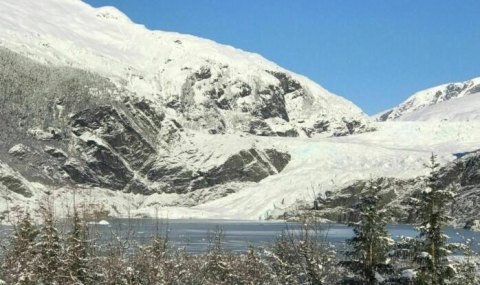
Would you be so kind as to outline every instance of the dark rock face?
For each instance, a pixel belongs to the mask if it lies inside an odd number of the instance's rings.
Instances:
[[[202,66],[198,71],[194,73],[196,79],[198,80],[202,80],[210,78],[212,76],[210,68],[206,66]]]
[[[354,134],[358,134],[362,133],[375,131],[376,129],[363,122],[353,119],[342,118],[341,123],[333,126],[329,120],[319,120],[314,123],[311,127],[304,127],[300,129],[309,137],[311,137],[316,134],[322,134],[332,132],[334,137],[346,136]]]
[[[465,161],[464,166],[460,180],[460,184],[463,186],[473,186],[480,185],[480,153],[476,153],[478,154],[472,154],[469,158],[469,159]]]
[[[197,178],[192,171],[187,170],[183,165],[175,165],[175,164],[166,162],[162,164],[153,166],[148,172],[147,175],[148,180],[155,182],[160,182],[163,184],[162,191],[166,193],[188,193],[191,189],[191,182]]]
[[[469,220],[465,223],[464,228],[465,229],[469,230],[473,230],[478,231],[480,228],[480,220],[476,219],[471,219],[473,220]]]
[[[239,93],[240,97],[244,97],[248,96],[252,94],[252,89],[248,84],[244,83],[242,83],[240,87],[241,88],[241,92]]]
[[[384,122],[382,121],[387,121],[392,113],[393,113],[393,110],[390,110],[386,112],[379,117],[378,120],[379,121]]]
[[[243,150],[227,159],[224,163],[205,172],[199,171],[195,172],[187,169],[181,165],[176,166],[169,164],[158,165],[149,170],[147,176],[150,181],[155,182],[160,182],[164,184],[164,191],[168,193],[174,192],[179,193],[185,193],[196,190],[232,182],[258,182],[268,176],[281,172],[290,160],[290,155],[273,149],[264,150],[251,149],[247,150]]]
[[[463,91],[470,87],[468,83],[465,83],[461,85],[455,84],[449,84],[446,88],[444,98],[443,100],[449,100],[453,98],[455,98]],[[442,92],[440,92],[436,94],[436,97],[437,99],[441,97],[442,96]]]
[[[343,121],[345,125],[345,128],[341,128],[334,133],[333,135],[338,137],[339,136],[345,136],[353,134],[367,132],[374,131],[375,129],[368,126],[359,121],[355,120],[348,120],[344,119]],[[328,124],[327,127],[328,129]]]
[[[476,85],[475,85],[469,89],[467,93],[469,94],[473,94],[478,93],[480,92],[480,84]]]
[[[326,121],[317,121],[313,126],[315,132],[322,133],[328,131],[330,126],[330,122]]]
[[[82,161],[83,169],[69,164],[64,165],[64,169],[76,183],[82,183],[87,182],[94,185],[117,190],[122,190],[131,179],[132,179],[133,175],[122,161],[120,156],[116,155],[111,149],[99,144],[96,141],[90,140],[83,145],[84,156]],[[77,175],[80,171],[81,175]]]
[[[290,154],[286,153],[280,152],[274,149],[266,149],[265,152],[270,162],[278,173],[282,171],[286,167],[289,162],[291,158]]]
[[[282,171],[290,159],[290,154],[282,153],[272,149],[261,152],[255,149],[250,149],[248,150],[244,150],[228,159],[223,165],[210,170],[205,175],[205,179],[210,186],[211,186],[229,181],[249,181],[258,182],[264,178]]]
[[[288,122],[289,119],[285,104],[284,91],[277,86],[270,85],[267,89],[259,90],[257,95],[261,101],[257,108],[250,113],[254,116],[263,119],[276,118],[280,118]]]
[[[249,125],[249,133],[252,134],[260,136],[270,136],[291,137],[295,137],[299,136],[299,134],[295,129],[291,129],[283,131],[273,131],[269,125],[265,122],[260,120],[254,120],[256,121],[251,121]]]
[[[18,179],[12,176],[0,176],[0,183],[4,185],[7,189],[18,194],[22,195],[26,197],[31,197],[32,195],[31,191]]]
[[[67,157],[68,157],[66,153],[60,149],[58,149],[53,147],[47,146],[45,148],[44,146],[44,151],[48,154],[55,158],[62,160],[67,159]]]
[[[283,131],[279,131],[275,132],[276,135],[282,137],[298,137],[299,135],[299,133],[294,129],[288,129],[290,130]]]
[[[284,90],[284,93],[288,93],[296,91],[301,89],[302,87],[300,83],[296,80],[291,77],[291,76],[281,72],[270,71],[266,71],[271,74],[279,80],[281,88]]]
[[[76,161],[68,161],[63,168],[75,183],[87,183],[111,189],[140,192],[142,187],[140,182],[132,180],[134,176],[133,171],[142,169],[152,159],[156,156],[156,151],[140,132],[134,127],[134,123],[123,113],[111,106],[101,106],[96,108],[88,109],[78,113],[71,118],[72,133],[76,138],[76,147],[80,149],[82,153]],[[141,104],[140,105],[147,114],[150,110],[145,106]],[[143,184],[143,192],[149,192],[147,187]]]
[[[278,72],[268,72],[279,80],[279,85],[257,86],[251,86],[244,82],[230,82],[225,80],[228,79],[228,70],[224,78],[223,74],[219,74],[214,78],[210,68],[205,66],[201,68],[190,76],[185,83],[182,92],[183,101],[180,105],[184,106],[183,111],[188,111],[192,105],[194,93],[193,89],[198,87],[204,81],[209,80],[212,87],[204,91],[204,94],[213,101],[215,107],[222,110],[238,110],[252,115],[253,119],[258,118],[262,119],[275,118],[280,118],[288,122],[289,118],[286,110],[284,94],[300,89],[301,85],[286,74]],[[243,98],[250,96],[256,97],[252,103],[239,105],[237,102],[238,97]],[[234,85],[239,92],[234,94],[227,92],[229,86]]]
[[[0,189],[4,188],[4,189],[21,195],[25,197],[32,197],[32,193],[30,189],[25,184],[22,180],[20,174],[15,172],[1,162],[0,163]]]
[[[480,150],[467,154],[458,159],[451,164],[445,167],[440,170],[441,174],[442,184],[446,186],[453,184],[456,195],[451,207],[451,215],[458,221],[463,222],[478,219],[478,214],[480,211]]]
[[[71,159],[73,160],[69,160],[63,165],[63,169],[75,183],[82,184],[88,184],[99,185],[101,184],[98,178],[96,177],[94,172],[85,167],[84,166],[82,162],[78,161]]]
[[[162,123],[165,118],[165,113],[154,110],[151,106],[151,102],[144,100],[133,102],[126,102],[125,104],[128,109],[131,113],[132,117],[134,117],[137,124],[144,129],[149,129],[158,134],[158,130],[162,127]]]
[[[129,183],[124,189],[125,192],[130,193],[145,195],[149,195],[155,193],[155,191],[154,191],[148,187],[142,182],[139,180],[135,178],[132,178]]]
[[[354,120],[352,121],[345,122],[346,124],[347,129],[349,134],[353,134],[357,128],[361,127],[362,123],[358,121]]]
[[[72,128],[75,135],[80,137],[84,134],[88,134],[93,133],[109,145],[113,151],[117,152],[125,160],[126,160],[133,169],[139,169],[150,157],[156,153],[153,147],[146,141],[144,137],[133,128],[132,124],[125,115],[121,115],[117,110],[110,106],[101,106],[101,107],[86,110],[75,115],[72,119]],[[105,154],[110,152],[100,146],[94,141],[87,142],[88,147],[95,146],[96,149]]]

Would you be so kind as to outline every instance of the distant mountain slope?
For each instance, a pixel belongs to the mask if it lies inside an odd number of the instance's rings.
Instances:
[[[407,113],[397,119],[403,121],[471,121],[475,120],[480,121],[480,92],[478,93],[470,94],[466,96],[447,101],[441,102],[413,112]]]
[[[438,86],[421,91],[414,94],[398,106],[391,109],[377,116],[377,120],[380,121],[395,120],[401,118],[407,114],[418,111],[433,105],[443,102],[459,98],[480,92],[480,78],[475,78],[468,81],[455,83],[451,83]]]

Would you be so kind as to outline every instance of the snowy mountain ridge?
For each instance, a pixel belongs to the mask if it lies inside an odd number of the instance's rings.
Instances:
[[[459,97],[451,100],[440,102],[416,111],[407,113],[397,119],[401,121],[476,121],[480,120],[480,92],[476,93],[470,94],[467,96]]]
[[[399,105],[376,116],[378,121],[383,121],[400,119],[407,114],[418,111],[433,105],[443,102],[460,98],[480,92],[480,77],[463,82],[452,83],[444,84],[417,92],[411,96],[405,101]]]

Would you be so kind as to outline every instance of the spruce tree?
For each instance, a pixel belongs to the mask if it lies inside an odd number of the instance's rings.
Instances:
[[[85,284],[89,279],[88,255],[87,228],[85,224],[83,223],[76,210],[74,210],[72,221],[72,227],[65,240],[65,260],[67,275],[68,280],[73,283],[78,283]]]
[[[452,200],[454,195],[451,190],[442,186],[439,176],[439,165],[437,161],[436,156],[432,154],[428,166],[430,173],[426,180],[426,188],[422,192],[417,203],[418,219],[419,221],[418,226],[420,242],[417,252],[416,258],[419,265],[417,279],[417,283],[422,285],[426,284],[439,285],[446,284],[446,280],[452,277],[453,271],[449,265],[447,257],[449,252],[447,248],[447,241],[448,237],[444,234],[443,229],[452,218],[448,215],[447,206]]]
[[[34,252],[34,243],[38,233],[38,231],[29,214],[27,212],[23,217],[18,224],[14,224],[13,234],[6,251],[2,263],[2,267],[5,279],[8,284],[20,284],[18,285],[34,284],[36,279],[33,261],[35,253]]]
[[[41,209],[43,217],[43,222],[40,228],[38,239],[35,245],[35,270],[40,284],[61,284],[60,279],[64,277],[65,267],[62,258],[63,250],[61,238],[56,227],[55,222],[53,207],[49,202],[46,207],[42,207]]]
[[[378,193],[379,189],[372,179],[369,184],[366,192],[355,207],[359,217],[359,222],[349,224],[353,227],[354,235],[351,239],[347,240],[347,244],[351,246],[351,250],[346,254],[352,259],[342,263],[355,273],[360,275],[362,281],[366,284],[376,284],[378,275],[391,268],[388,263],[387,254],[393,242],[386,228],[388,221],[388,216],[385,211],[380,208]]]

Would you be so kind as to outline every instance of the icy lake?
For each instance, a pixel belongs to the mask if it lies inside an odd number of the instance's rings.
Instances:
[[[125,237],[130,234],[132,239],[140,242],[147,241],[159,228],[163,235],[168,228],[168,238],[175,248],[185,248],[187,252],[194,253],[205,251],[209,244],[209,237],[219,228],[224,232],[224,248],[239,252],[245,251],[251,245],[258,247],[265,247],[285,230],[298,231],[302,226],[297,223],[254,221],[216,220],[207,220],[185,219],[162,221],[151,219],[115,219],[108,221],[109,225],[91,225],[106,239],[110,239],[113,234]],[[351,228],[342,224],[323,224],[319,234],[334,245],[341,246],[347,238],[352,237],[353,233]],[[480,232],[476,232],[462,229],[449,227],[445,230],[451,243],[463,242],[467,238],[473,239],[476,251],[480,250],[478,243],[480,239]],[[414,237],[418,234],[412,225],[390,225],[388,229],[394,239],[403,236]]]

